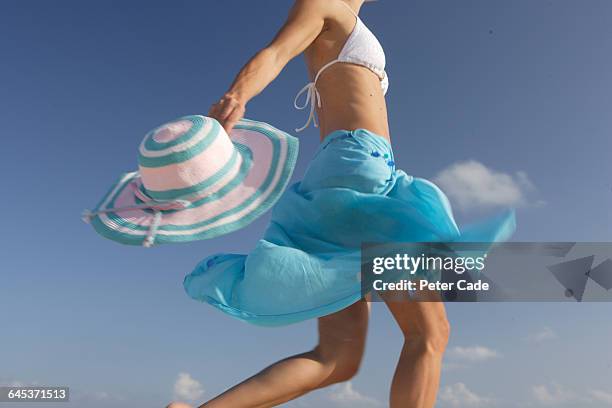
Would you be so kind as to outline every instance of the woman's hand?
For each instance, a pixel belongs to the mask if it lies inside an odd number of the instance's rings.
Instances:
[[[229,134],[237,122],[245,116],[246,104],[239,98],[233,94],[227,92],[218,102],[212,105],[209,111],[208,116],[216,119],[224,128],[228,134]]]

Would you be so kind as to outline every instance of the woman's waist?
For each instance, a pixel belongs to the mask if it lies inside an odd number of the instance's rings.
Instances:
[[[346,130],[365,129],[379,137],[390,140],[388,123],[386,109],[377,104],[356,104],[347,100],[343,103],[337,104],[324,102],[322,108],[318,111],[320,134],[321,142],[330,134],[338,130]]]
[[[352,111],[327,109],[323,108],[319,116],[320,138],[322,142],[330,135],[337,131],[358,130],[366,130],[374,136],[385,139],[388,142],[390,142],[389,128],[386,114],[379,116],[370,112],[376,112],[375,108],[365,109],[361,112]]]
[[[377,139],[383,139],[385,143],[390,145],[391,142],[387,123],[383,124],[374,123],[367,121],[359,120],[339,121],[341,120],[330,123],[320,123],[320,140],[323,144],[329,137],[338,133],[354,132],[356,134],[366,134],[370,137],[373,137]]]
[[[317,110],[321,135],[321,139],[336,130],[349,129],[366,129],[389,140],[389,132],[387,111],[385,98],[375,75],[368,71],[367,79],[356,80],[344,77],[337,78],[332,75],[322,77],[316,84],[317,90],[320,95],[321,105]]]

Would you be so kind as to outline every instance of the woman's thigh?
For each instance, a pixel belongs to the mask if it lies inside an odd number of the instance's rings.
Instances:
[[[361,358],[365,345],[369,318],[370,307],[369,302],[362,300],[340,311],[318,319],[319,341],[318,350],[324,354],[324,357],[338,358],[347,357],[357,357]]]

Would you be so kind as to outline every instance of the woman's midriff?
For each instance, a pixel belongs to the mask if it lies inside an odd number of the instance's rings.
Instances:
[[[326,70],[317,81],[317,88],[321,97],[321,107],[317,110],[319,121],[321,140],[334,131],[344,129],[348,130],[361,129],[366,129],[389,140],[389,131],[386,104],[378,76],[368,69],[358,65],[343,63],[337,63]]]

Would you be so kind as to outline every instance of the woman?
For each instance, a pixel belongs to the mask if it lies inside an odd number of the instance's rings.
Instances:
[[[388,84],[383,48],[357,15],[365,0],[296,0],[287,20],[272,42],[245,65],[226,94],[211,109],[209,115],[217,119],[229,132],[244,115],[246,104],[272,81],[290,60],[303,52],[312,80],[297,96],[306,97],[306,103],[295,107],[311,109],[306,126],[312,123],[319,126],[322,143],[302,182],[289,190],[276,206],[271,224],[261,245],[248,257],[237,259],[227,256],[208,258],[185,282],[187,292],[194,298],[207,301],[238,318],[260,324],[283,324],[314,317],[318,318],[319,342],[314,349],[280,361],[201,406],[212,408],[269,407],[278,405],[319,388],[351,379],[358,371],[364,350],[370,307],[358,292],[347,296],[327,296],[335,290],[342,292],[340,280],[324,281],[330,276],[345,270],[354,277],[360,265],[352,257],[362,241],[400,241],[457,240],[465,237],[458,232],[445,197],[435,186],[425,180],[413,178],[396,169],[393,161],[384,95]],[[434,406],[439,382],[442,357],[449,337],[449,325],[442,302],[395,301],[386,297],[386,303],[404,336],[404,343],[391,386],[390,407],[426,408]],[[214,279],[241,274],[235,281],[244,299],[251,295],[254,304],[265,298],[267,310],[284,309],[277,313],[251,313],[242,301],[241,306],[224,303],[236,293],[212,301],[210,286],[221,287]],[[302,306],[285,310],[298,294],[272,301],[273,292],[261,293],[269,286],[278,291],[283,285],[309,286]],[[509,216],[488,225],[488,234],[465,236],[485,240],[505,238],[514,223]],[[180,403],[172,403],[169,408],[187,407]],[[315,285],[311,275],[319,273]]]

